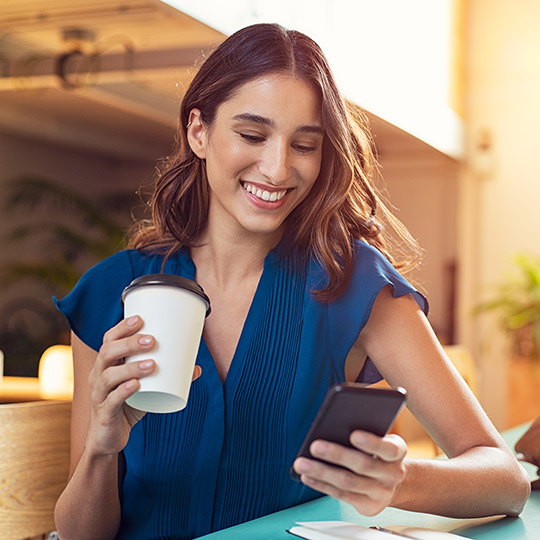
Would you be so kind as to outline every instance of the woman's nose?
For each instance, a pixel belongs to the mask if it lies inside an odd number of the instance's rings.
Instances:
[[[289,149],[287,145],[280,143],[274,143],[266,146],[259,162],[259,171],[272,185],[279,185],[284,183],[289,180],[290,176]]]

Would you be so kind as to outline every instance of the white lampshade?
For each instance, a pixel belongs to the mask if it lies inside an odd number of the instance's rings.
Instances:
[[[48,348],[41,357],[39,365],[39,388],[41,396],[45,399],[72,399],[73,393],[73,367],[72,350],[70,346],[64,345],[55,345]]]

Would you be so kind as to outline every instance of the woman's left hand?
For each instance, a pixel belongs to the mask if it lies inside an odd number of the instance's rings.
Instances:
[[[405,477],[405,466],[403,461],[407,452],[406,442],[399,435],[391,434],[381,437],[362,431],[355,431],[351,433],[350,441],[354,448],[349,448],[329,441],[317,440],[311,444],[310,451],[315,460],[302,457],[295,461],[294,468],[300,475],[303,483],[311,488],[351,504],[360,513],[367,516],[375,515],[391,504],[397,488]]]

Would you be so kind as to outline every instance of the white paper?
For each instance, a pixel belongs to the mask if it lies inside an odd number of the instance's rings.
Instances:
[[[398,533],[414,537],[415,539],[422,540],[440,540],[463,539],[464,537],[452,533],[419,527],[403,526],[395,525],[397,526],[388,526],[387,529]]]
[[[404,526],[395,525],[386,527],[387,531],[383,531],[372,529],[348,522],[340,521],[324,521],[314,522],[299,522],[293,527],[289,529],[289,532],[307,540],[389,540],[393,539],[398,540],[402,534],[404,538],[413,538],[419,540],[450,540],[463,539],[463,537],[452,533],[418,527]],[[391,531],[395,533],[392,536]]]
[[[322,522],[299,522],[296,527],[291,527],[290,532],[308,540],[390,540],[389,534],[355,524],[341,521],[324,521]]]

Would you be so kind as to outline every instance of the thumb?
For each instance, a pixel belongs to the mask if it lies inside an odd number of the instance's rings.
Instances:
[[[202,368],[198,365],[197,364],[194,368],[192,379],[192,381],[194,381],[200,377],[202,373]]]

